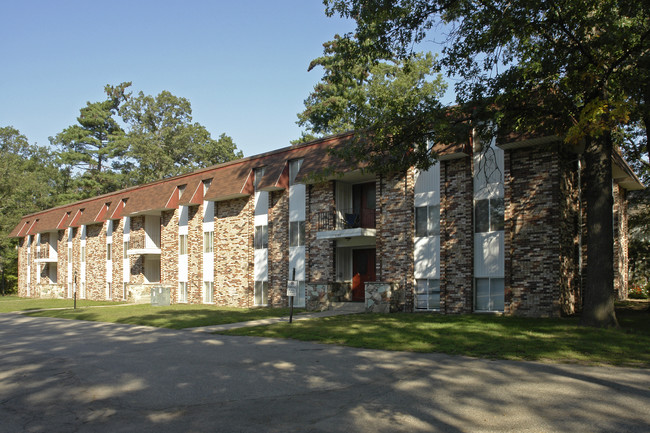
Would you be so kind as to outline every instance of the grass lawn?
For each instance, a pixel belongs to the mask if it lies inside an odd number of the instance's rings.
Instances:
[[[33,310],[47,308],[73,308],[73,299],[51,299],[29,298],[21,298],[17,296],[0,296],[0,313]],[[104,305],[119,305],[124,303],[119,302],[82,300],[78,299],[77,302],[77,307],[95,306]]]
[[[177,304],[167,307],[155,307],[148,304],[131,304],[118,307],[106,308],[83,308],[33,312],[26,315],[41,317],[51,317],[69,319],[151,326],[165,328],[178,329],[232,323],[289,315],[289,308],[235,308],[188,304]],[[305,310],[299,309],[294,309],[294,315]]]
[[[648,303],[633,302],[619,305],[617,312],[621,329],[596,329],[578,326],[578,318],[548,319],[532,319],[506,316],[470,315],[447,316],[435,314],[363,314],[333,317],[226,331],[219,334],[287,338],[364,348],[419,352],[435,352],[492,359],[523,360],[650,367],[650,314],[647,310]]]

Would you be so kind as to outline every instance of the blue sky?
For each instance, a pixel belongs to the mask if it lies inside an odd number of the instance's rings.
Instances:
[[[321,71],[306,72],[309,62],[322,54],[322,43],[354,28],[352,22],[326,17],[321,0],[190,0],[178,1],[156,0],[69,1],[0,0],[0,49],[3,65],[0,69],[0,126],[14,126],[32,142],[47,146],[49,138],[75,122],[80,110],[86,103],[104,99],[104,85],[132,81],[131,91],[155,95],[164,90],[188,99],[192,104],[193,120],[205,126],[215,138],[222,133],[230,135],[246,156],[290,145],[289,141],[300,136],[300,129],[295,123],[297,113],[303,109],[303,101],[321,77]]]

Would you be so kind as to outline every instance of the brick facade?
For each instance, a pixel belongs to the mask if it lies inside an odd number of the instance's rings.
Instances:
[[[253,219],[254,201],[249,197],[215,203],[214,267],[215,273],[214,279],[215,289],[214,304],[238,307],[251,307],[253,303],[253,241],[254,223]]]
[[[179,209],[168,211],[162,212],[161,219],[161,284],[171,288],[171,302],[174,303],[178,302],[178,268],[179,240],[178,233]]]
[[[614,290],[616,291],[617,299],[626,299],[628,295],[628,216],[627,193],[620,185],[614,184],[614,247],[614,259],[615,263],[614,270]]]
[[[441,311],[448,313],[468,313],[472,311],[473,263],[473,204],[472,162],[471,158],[463,158],[440,162],[441,182],[441,209],[440,214],[441,252]]]
[[[287,191],[276,191],[269,193],[269,203],[270,203],[268,216],[269,222],[268,226],[269,246],[268,251],[269,305],[280,306],[288,305],[288,299],[286,295],[287,280],[289,279],[289,271],[288,267],[289,259],[289,200]]]
[[[404,304],[402,308],[408,311],[413,310],[413,298],[414,250],[413,241],[414,201],[413,197],[414,177],[413,169],[405,174],[379,179],[376,191],[378,208],[376,246],[376,273],[378,281],[398,283],[398,290],[403,293]]]
[[[504,252],[505,314],[532,316],[554,316],[575,314],[581,310],[583,289],[581,278],[587,255],[584,239],[584,201],[581,197],[581,174],[577,155],[563,151],[560,145],[508,147],[504,153]],[[268,228],[268,305],[287,306],[286,288],[289,272],[289,190],[282,164],[297,156],[307,158],[310,144],[285,150],[286,160],[281,161],[272,153],[252,158],[248,167],[234,171],[239,183],[234,187],[228,187],[230,180],[214,181],[206,194],[214,196],[214,305],[249,307],[254,306],[254,196],[250,181],[253,168],[264,165],[256,159],[273,157],[266,166],[273,179],[262,179],[262,190],[269,191]],[[142,298],[151,285],[145,275],[145,260],[160,260],[160,285],[171,288],[171,303],[179,303],[179,243],[180,193],[167,189],[164,197],[101,198],[111,204],[113,225],[111,255],[112,285],[108,296],[114,300]],[[460,153],[440,161],[440,240],[439,259],[440,313],[453,314],[474,312],[474,171],[472,155]],[[374,235],[376,287],[390,287],[390,310],[414,310],[415,173],[410,170],[406,173],[375,178],[376,224]],[[328,230],[318,224],[336,209],[337,180],[307,180],[305,196],[305,270],[308,306],[325,305],[335,300],[331,291],[350,284],[337,279],[337,238],[317,239],[318,232]],[[49,272],[42,272],[40,288],[36,283],[38,272],[36,235],[32,235],[31,253],[28,258],[25,234],[18,236],[19,296],[66,296],[68,280],[68,230],[51,227],[41,233],[43,248],[51,241],[57,245],[56,280],[49,279]],[[107,220],[86,223],[86,272],[81,274],[81,226],[73,222],[74,208],[67,211],[73,226],[72,249],[72,278],[77,277],[77,292],[85,277],[87,299],[107,299],[106,246]],[[203,196],[188,198],[188,220],[187,303],[203,303]],[[627,296],[627,211],[626,190],[616,183],[614,187],[615,255],[615,288],[620,298]],[[128,253],[128,281],[124,292],[124,225],[129,215],[129,250],[146,247],[145,215],[160,215],[160,252]],[[340,248],[371,248],[372,242],[355,243],[342,235]],[[128,213],[128,206],[156,198],[160,204]],[[197,179],[205,181],[221,169],[218,165],[213,171],[197,172]],[[173,179],[159,183],[174,182],[184,186],[192,182]],[[365,183],[372,180],[366,176],[348,178]],[[220,198],[219,190],[229,188],[228,193]],[[115,205],[121,198],[125,212]],[[131,189],[118,194],[134,194]]]
[[[307,281],[314,283],[327,283],[335,280],[334,265],[334,252],[335,248],[334,241],[330,240],[317,240],[317,235],[318,229],[317,224],[319,212],[331,212],[335,207],[334,191],[335,185],[333,181],[308,186],[306,193],[306,243],[306,273]]]
[[[202,217],[203,213],[203,205],[198,206],[189,206],[188,211],[188,297],[187,302],[197,304],[203,302],[203,221]]]
[[[101,300],[106,299],[105,293],[106,285],[106,223],[102,224],[94,224],[86,226],[86,299],[97,300]]]

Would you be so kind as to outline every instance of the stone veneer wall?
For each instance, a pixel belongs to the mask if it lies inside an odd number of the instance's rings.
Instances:
[[[614,183],[614,204],[613,208],[614,226],[614,289],[618,299],[626,299],[628,295],[628,214],[627,192],[619,185]]]
[[[402,299],[405,293],[400,284],[396,282],[394,283],[377,281],[375,282],[365,282],[365,311],[373,313],[387,313],[399,311],[403,310],[404,299]]]
[[[289,197],[288,190],[269,192],[269,198],[268,229],[269,233],[268,250],[269,305],[276,306],[284,306],[288,305],[288,298],[286,295],[286,290],[288,277],[289,249]]]
[[[66,289],[64,285],[58,284],[40,284],[38,292],[35,296],[37,297],[51,299],[64,299],[66,296]]]
[[[106,276],[106,223],[103,224],[94,224],[86,226],[86,299],[97,300],[105,300]]]
[[[510,150],[505,152],[505,313],[518,315],[539,317],[556,316],[560,314],[560,233],[560,192],[559,181],[560,171],[558,154],[554,149],[537,147]]]
[[[474,243],[473,228],[473,190],[472,157],[456,159],[440,162],[440,187],[441,191],[440,206],[440,267],[441,311],[445,313],[471,313],[473,308],[473,247]]]
[[[215,275],[214,279],[215,291],[214,304],[219,305],[241,307],[251,307],[253,303],[253,233],[254,197],[244,197],[215,203],[215,232],[214,239]]]
[[[402,298],[405,303],[398,308],[408,311],[413,311],[414,294],[413,289],[414,261],[414,198],[413,194],[414,186],[414,170],[409,170],[407,174],[395,175],[380,179],[376,189],[377,204],[376,271],[377,280],[398,285],[391,290],[400,290],[403,294]]]
[[[334,190],[335,186],[334,181],[330,181],[322,183],[308,186],[306,190],[306,246],[305,251],[306,259],[306,276],[307,282],[314,283],[326,283],[335,280],[334,267],[334,241],[328,240],[316,240],[316,234],[318,230],[316,226],[318,212],[324,211],[333,212],[335,205]]]

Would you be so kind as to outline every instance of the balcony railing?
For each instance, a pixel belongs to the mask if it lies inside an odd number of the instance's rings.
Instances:
[[[316,214],[316,231],[322,231],[338,230],[360,228],[376,228],[376,209],[361,208],[363,209],[335,209],[327,211],[321,211]]]

